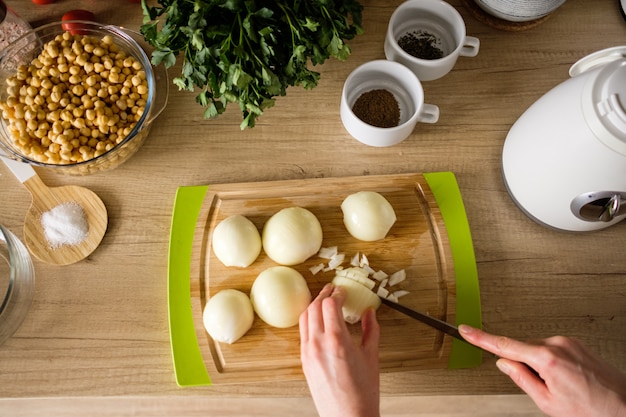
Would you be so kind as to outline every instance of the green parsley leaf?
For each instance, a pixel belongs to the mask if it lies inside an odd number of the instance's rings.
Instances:
[[[285,95],[288,86],[300,86],[308,90],[317,86],[321,74],[308,67],[324,63],[329,58],[344,60],[351,54],[347,42],[362,32],[362,6],[357,0],[157,0],[159,6],[147,7],[147,0],[141,0],[144,19],[141,32],[146,40],[155,48],[152,54],[152,64],[163,64],[169,68],[174,66],[178,57],[183,59],[181,74],[172,81],[180,90],[196,91],[196,102],[204,108],[204,118],[213,118],[223,113],[229,103],[236,103],[242,113],[241,129],[254,127],[258,117],[275,104],[275,97]]]

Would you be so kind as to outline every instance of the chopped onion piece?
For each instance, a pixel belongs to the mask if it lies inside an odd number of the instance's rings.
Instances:
[[[409,294],[409,291],[403,290],[393,291],[393,296],[397,298],[398,300],[401,297],[406,295]]]
[[[359,266],[363,267],[365,265],[369,265],[369,261],[366,255],[364,254],[362,254]]]
[[[357,276],[363,278],[368,278],[368,273],[363,268],[357,267],[350,267],[338,272],[337,273],[338,276],[344,276],[350,278]]]
[[[398,298],[392,293],[391,293],[385,298],[389,300],[397,303],[398,302]]]
[[[377,291],[377,295],[378,295],[385,298],[389,295],[389,291],[382,286],[379,286],[378,290]]]
[[[372,274],[372,278],[376,279],[377,281],[381,281],[389,276],[382,270],[378,270],[380,271],[377,271]]]
[[[406,278],[406,273],[404,269],[402,269],[394,273],[389,277],[389,281],[388,284],[389,286],[393,286],[405,280]]]
[[[333,255],[330,259],[329,264],[328,263],[329,268],[334,269],[342,264],[345,258],[345,254],[341,253],[338,253]]]
[[[363,269],[359,267],[350,267],[340,271],[336,271],[336,277],[342,277],[347,278],[357,282],[365,286],[371,290],[375,287],[376,282],[369,278],[369,274]]]
[[[359,266],[359,262],[360,254],[357,252],[351,259],[350,264],[353,266]]]
[[[310,267],[309,269],[312,274],[315,275],[324,269],[324,263],[320,263],[320,264]]]
[[[368,265],[363,265],[362,268],[369,274],[367,275],[371,275],[375,273],[375,270],[371,267]]]
[[[318,257],[325,259],[332,259],[333,256],[337,255],[338,251],[338,250],[337,246],[334,246],[330,247],[323,247],[319,250],[318,255]]]
[[[387,280],[386,278],[382,280],[380,284],[381,287],[386,287],[388,282],[388,278]]]

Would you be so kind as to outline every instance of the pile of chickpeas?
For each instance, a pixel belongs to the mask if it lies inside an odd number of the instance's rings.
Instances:
[[[40,54],[28,65],[21,65],[14,76],[7,78],[7,99],[0,103],[2,114],[13,137],[13,145],[28,158],[38,162],[52,164],[74,164],[95,158],[110,150],[125,139],[139,120],[146,108],[148,85],[145,72],[140,62],[119,48],[108,35],[101,38],[64,32],[45,44]]]

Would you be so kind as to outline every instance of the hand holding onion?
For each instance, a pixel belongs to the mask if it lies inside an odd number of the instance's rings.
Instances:
[[[301,358],[303,370],[318,412],[321,417],[342,416],[379,417],[379,377],[378,348],[380,331],[373,309],[366,310],[361,322],[362,338],[359,342],[353,340],[344,320],[341,308],[346,297],[344,289],[328,283],[300,317]]]

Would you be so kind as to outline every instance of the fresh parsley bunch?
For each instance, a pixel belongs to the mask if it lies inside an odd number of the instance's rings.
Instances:
[[[228,103],[238,103],[243,115],[241,129],[254,126],[256,118],[266,109],[274,105],[275,97],[285,95],[288,86],[301,86],[309,90],[317,85],[320,75],[308,66],[320,64],[330,57],[344,60],[351,54],[347,41],[362,33],[362,5],[356,0],[158,0],[159,7],[148,7],[146,0],[141,0],[145,20],[140,31],[153,47],[152,62],[156,65],[163,63],[168,67],[174,66],[179,53],[183,53],[182,73],[172,81],[180,90],[197,91],[196,101],[205,108],[204,118],[212,118],[224,112]]]

